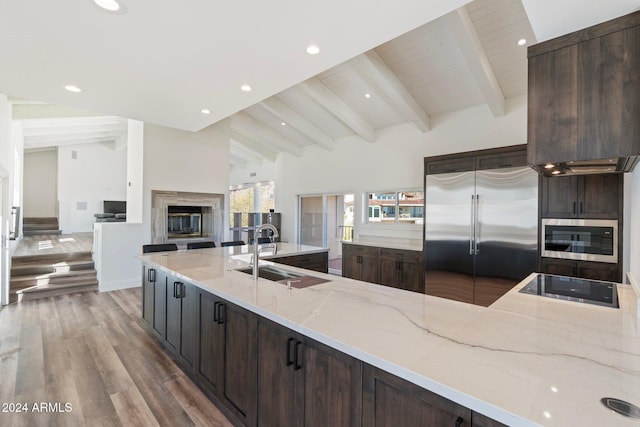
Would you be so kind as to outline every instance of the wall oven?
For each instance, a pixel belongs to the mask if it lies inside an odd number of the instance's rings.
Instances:
[[[541,242],[541,256],[555,258],[613,263],[618,263],[618,220],[559,219],[542,219]]]

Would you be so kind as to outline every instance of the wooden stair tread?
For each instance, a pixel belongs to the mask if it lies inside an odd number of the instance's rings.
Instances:
[[[32,287],[19,290],[14,293],[18,294],[33,293],[53,289],[64,289],[78,287],[93,286],[93,285],[97,286],[98,284],[97,278],[93,280],[86,280],[81,282],[71,283],[54,284],[40,285]]]
[[[31,263],[56,262],[59,262],[76,259],[92,259],[92,253],[89,251],[85,251],[81,252],[54,253],[46,254],[34,255],[12,256],[12,265],[21,265]]]

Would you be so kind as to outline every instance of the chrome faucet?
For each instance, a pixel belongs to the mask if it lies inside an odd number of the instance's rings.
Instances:
[[[259,274],[259,250],[258,237],[263,230],[267,229],[272,231],[271,241],[279,237],[279,234],[277,229],[274,225],[267,223],[261,225],[255,230],[254,247],[253,260],[252,258],[253,266],[253,278],[257,281]]]

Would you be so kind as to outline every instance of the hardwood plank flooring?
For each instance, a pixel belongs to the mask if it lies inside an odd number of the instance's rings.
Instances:
[[[69,294],[6,306],[0,309],[0,426],[219,426],[224,427],[233,425],[179,368],[143,326],[140,319],[141,307],[140,288],[105,293],[91,292]],[[26,404],[27,412],[3,411],[10,409],[9,404]],[[48,405],[46,410],[33,411],[40,408],[41,403]]]
[[[93,232],[82,232],[80,233],[75,233],[56,235],[31,235],[23,236],[18,245],[13,256],[20,256],[41,255],[63,253],[92,251],[93,247]]]

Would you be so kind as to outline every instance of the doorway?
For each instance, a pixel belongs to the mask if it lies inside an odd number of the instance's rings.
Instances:
[[[354,194],[331,194],[299,196],[299,210],[300,214],[299,221],[300,226],[299,235],[299,244],[317,246],[329,249],[329,273],[341,275],[342,269],[342,241],[350,241],[353,237],[353,210]]]

